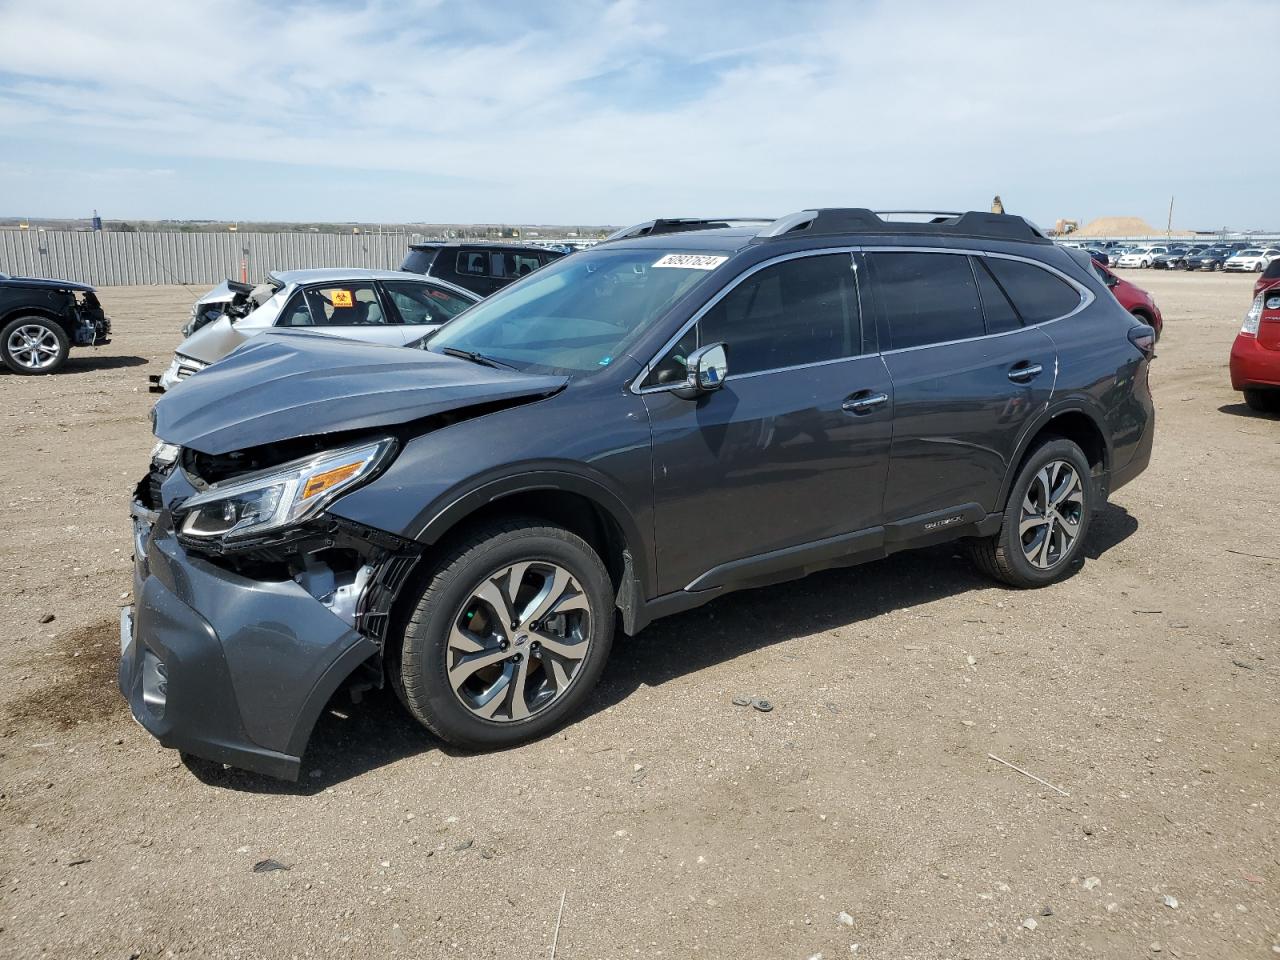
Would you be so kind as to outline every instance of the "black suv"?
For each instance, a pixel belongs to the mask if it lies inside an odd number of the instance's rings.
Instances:
[[[441,241],[413,244],[401,266],[402,271],[418,273],[447,281],[485,297],[542,266],[564,256],[562,251],[532,245],[455,241]]]
[[[552,731],[584,703],[608,656],[616,625],[627,633],[727,593],[946,540],[963,540],[980,569],[1016,588],[1053,584],[1082,560],[1091,515],[1149,463],[1154,413],[1147,379],[1155,332],[1126,313],[1080,256],[1057,247],[1021,218],[974,212],[903,224],[860,209],[807,210],[766,224],[659,232],[607,243],[552,264],[475,306],[410,348],[357,344],[301,332],[263,334],[155,405],[152,469],[134,494],[137,610],[122,614],[120,684],[138,720],[170,747],[280,776],[294,776],[317,713],[344,681],[394,686],[415,718],[444,739],[468,748],[504,747]]]
[[[109,343],[111,326],[97,299],[94,286],[63,280],[7,276],[0,273],[0,360],[14,373],[29,375],[51,374],[61,368],[67,359],[71,346],[95,346]]]

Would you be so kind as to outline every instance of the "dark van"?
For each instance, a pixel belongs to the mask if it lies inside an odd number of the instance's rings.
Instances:
[[[413,244],[399,269],[445,280],[485,297],[495,292],[515,280],[565,255],[559,251],[532,245],[455,241],[442,241]]]

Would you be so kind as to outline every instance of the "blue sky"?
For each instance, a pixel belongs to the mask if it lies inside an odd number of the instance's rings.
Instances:
[[[814,205],[983,209],[998,192],[1009,208],[1047,225],[1056,219],[1135,214],[1161,226],[1175,194],[1175,227],[1280,227],[1274,42],[1280,31],[1280,2],[960,2],[616,0],[325,3],[294,6],[238,0],[197,4],[86,0],[0,0],[0,215],[172,218],[474,222],[627,223],[661,215],[772,215]]]

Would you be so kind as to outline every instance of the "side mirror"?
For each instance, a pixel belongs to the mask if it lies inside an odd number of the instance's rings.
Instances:
[[[676,395],[686,399],[690,399],[713,392],[721,388],[728,375],[727,348],[724,343],[717,343],[700,348],[689,355],[686,362],[687,374],[686,383],[675,391]]]
[[[1108,288],[1113,288],[1118,285],[1119,281],[1118,277],[1114,275],[1108,275],[1105,282]]]

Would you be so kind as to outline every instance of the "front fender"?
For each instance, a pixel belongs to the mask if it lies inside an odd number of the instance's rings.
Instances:
[[[653,596],[652,471],[649,421],[640,397],[617,390],[582,391],[571,388],[558,396],[463,421],[411,439],[383,475],[332,504],[330,511],[345,518],[430,545],[478,509],[512,494],[541,490],[565,492],[586,498],[614,521],[624,537],[641,589]]]

